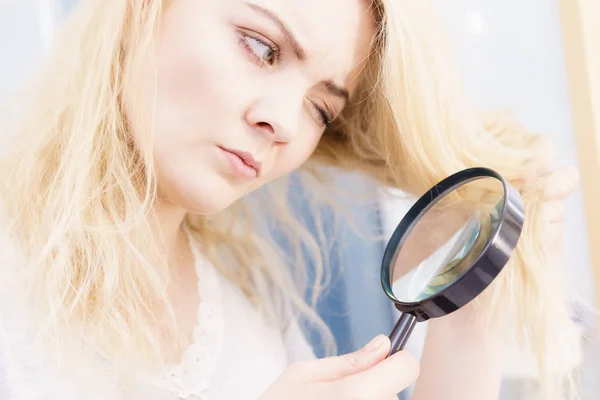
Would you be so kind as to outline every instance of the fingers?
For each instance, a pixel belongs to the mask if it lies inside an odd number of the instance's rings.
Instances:
[[[388,336],[380,335],[360,350],[341,356],[325,358],[319,360],[299,362],[288,368],[286,381],[299,383],[310,384],[311,390],[315,390],[329,398],[383,400],[391,398],[405,389],[415,381],[419,373],[419,368],[415,359],[409,353],[402,351],[397,353],[386,359],[391,345]]]
[[[565,228],[564,223],[566,215],[565,204],[563,200],[554,200],[542,204],[542,211],[545,223],[544,232],[548,247],[551,251],[559,253],[564,250]]]
[[[542,135],[537,138],[534,147],[533,156],[533,160],[536,166],[536,170],[537,174],[541,176],[545,176],[551,168],[555,160],[557,155],[557,151],[556,147],[555,142],[550,136],[546,135]]]
[[[579,175],[575,167],[562,167],[557,169],[545,177],[545,190],[543,195],[544,201],[541,207],[545,223],[545,234],[548,246],[555,251],[560,252],[563,250],[565,229],[564,224],[566,213],[565,199],[575,190],[579,183]]]
[[[565,166],[557,169],[551,173],[545,178],[546,182],[546,186],[544,194],[544,200],[561,200],[567,197],[575,190],[579,183],[579,173],[573,166]]]
[[[550,225],[546,234],[548,238],[548,244],[553,252],[553,254],[558,254],[564,250],[565,235],[564,224],[550,224]]]
[[[410,354],[405,351],[400,351],[367,370],[341,379],[333,388],[337,393],[331,397],[341,398],[366,399],[387,399],[401,392],[411,385],[418,377],[420,370],[417,362]]]
[[[550,201],[542,204],[541,206],[545,221],[550,224],[561,223],[564,221],[566,213],[566,207],[564,201],[560,200],[558,201]]]
[[[390,348],[390,342],[388,337],[384,335],[379,335],[361,349],[355,352],[338,356],[298,363],[292,367],[305,381],[318,381],[323,382],[337,380],[356,373],[366,370],[375,365],[386,357]]]

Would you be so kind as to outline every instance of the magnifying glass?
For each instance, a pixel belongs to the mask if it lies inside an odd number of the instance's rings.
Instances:
[[[445,179],[433,187],[414,204],[396,228],[385,250],[381,271],[381,280],[384,291],[402,314],[390,335],[391,345],[390,355],[403,349],[416,323],[452,313],[477,297],[496,277],[507,263],[518,242],[522,229],[524,218],[523,202],[519,192],[494,171],[486,168],[471,168],[459,172]]]

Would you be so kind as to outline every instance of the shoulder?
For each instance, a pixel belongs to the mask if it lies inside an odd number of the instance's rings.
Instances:
[[[310,344],[297,319],[294,316],[289,322],[283,334],[284,342],[288,358],[288,363],[305,360],[310,360],[316,358],[312,345]]]
[[[315,355],[313,347],[307,337],[310,330],[303,322],[311,318],[305,313],[300,311],[303,307],[309,307],[304,304],[295,304],[302,299],[299,298],[294,301],[294,299],[285,295],[280,291],[276,298],[277,300],[280,325],[284,344],[287,353],[288,361],[291,363],[297,361],[314,359]]]

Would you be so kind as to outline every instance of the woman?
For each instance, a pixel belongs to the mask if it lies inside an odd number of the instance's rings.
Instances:
[[[19,126],[16,144],[3,160],[1,174],[4,235],[1,247],[4,398],[25,399],[283,399],[389,399],[412,383],[419,369],[405,351],[385,359],[390,342],[382,336],[354,354],[315,360],[295,321],[299,312],[318,321],[297,290],[274,243],[249,216],[257,202],[261,212],[273,211],[278,225],[291,231],[291,239],[309,249],[317,246],[286,209],[284,176],[297,169],[310,173],[323,166],[358,171],[416,196],[447,175],[469,166],[487,166],[498,170],[521,190],[527,204],[527,225],[514,261],[487,296],[483,313],[473,306],[432,323],[413,399],[497,399],[501,373],[502,335],[489,335],[488,329],[508,315],[521,323],[516,329],[531,335],[541,367],[563,364],[574,343],[565,339],[568,316],[557,274],[545,261],[545,244],[555,245],[549,234],[560,231],[562,201],[572,189],[574,178],[569,168],[546,175],[547,163],[536,157],[538,138],[503,118],[484,121],[462,97],[432,14],[423,1],[402,0],[232,0],[112,1],[86,0],[72,16],[28,103],[28,111]],[[562,384],[568,371],[542,369],[541,376]],[[270,197],[261,200],[263,185]],[[313,193],[326,194],[323,185]]]

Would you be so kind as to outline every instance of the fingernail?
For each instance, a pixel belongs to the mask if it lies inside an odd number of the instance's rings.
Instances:
[[[380,335],[371,340],[365,347],[365,350],[372,352],[378,349],[383,345],[385,341],[385,337]]]

